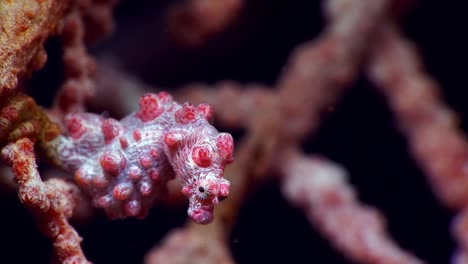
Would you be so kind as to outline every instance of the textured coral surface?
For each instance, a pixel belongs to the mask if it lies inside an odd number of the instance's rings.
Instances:
[[[43,47],[45,40],[57,30],[58,22],[69,2],[68,0],[62,1],[53,0],[37,1],[22,0],[14,1],[5,0],[0,2],[0,60],[1,64],[0,71],[0,95],[4,89],[14,89],[18,83],[18,75],[29,74],[32,70],[36,70],[42,67],[46,60],[47,56]]]

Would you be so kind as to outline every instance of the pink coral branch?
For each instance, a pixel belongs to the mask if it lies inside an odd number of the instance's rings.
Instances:
[[[286,123],[281,126],[284,139],[301,140],[319,125],[320,115],[322,111],[335,103],[349,83],[353,80],[368,46],[368,42],[375,32],[380,20],[386,9],[388,2],[384,0],[372,1],[332,0],[325,2],[325,12],[331,21],[319,40],[303,44],[293,52],[285,69],[278,82],[278,107],[283,119]]]
[[[347,172],[341,167],[320,157],[306,157],[296,153],[289,153],[282,169],[283,175],[283,182],[282,189],[285,196],[291,203],[303,209],[309,219],[333,245],[350,258],[360,263],[423,263],[411,254],[401,249],[390,237],[385,229],[385,221],[383,216],[374,208],[362,205],[356,198],[356,191],[346,182]]]
[[[369,69],[369,75],[376,84],[379,89],[387,98],[395,116],[397,123],[408,140],[410,148],[414,156],[427,174],[438,197],[448,206],[454,208],[463,208],[468,202],[468,189],[467,170],[463,167],[467,159],[467,143],[465,137],[458,127],[455,114],[440,98],[440,86],[423,71],[422,62],[413,45],[402,37],[391,25],[383,29],[379,40],[376,44]]]
[[[465,263],[468,250],[468,244],[466,240],[468,216],[465,212],[468,200],[468,171],[466,167],[468,147],[465,135],[458,126],[456,115],[441,99],[439,84],[424,72],[421,59],[412,43],[402,37],[393,25],[387,25],[383,30],[375,46],[372,59],[368,69],[369,75],[382,93],[386,96],[393,111],[397,122],[402,132],[406,137],[414,157],[427,175],[436,195],[447,206],[461,211],[454,222],[452,230],[454,236],[460,244],[461,250],[454,258],[454,263]]]
[[[213,106],[216,113],[215,117],[217,122],[224,127],[233,129],[241,127],[247,127],[251,126],[256,122],[258,122],[257,115],[251,114],[264,105],[267,100],[272,100],[275,95],[273,91],[264,85],[260,84],[249,84],[243,85],[234,81],[222,81],[213,85],[195,84],[186,85],[178,91],[177,96],[183,99],[199,103],[204,102],[208,103]]]
[[[73,112],[84,112],[86,109],[86,104],[95,93],[95,83],[92,77],[96,70],[96,63],[93,57],[88,53],[85,41],[95,41],[99,38],[110,33],[113,29],[112,10],[116,3],[116,0],[97,0],[89,1],[77,0],[72,7],[72,11],[67,14],[63,20],[63,26],[61,34],[63,45],[63,59],[65,78],[64,82],[57,94],[51,112],[60,122],[65,114]]]
[[[71,217],[74,209],[80,201],[80,193],[78,189],[75,185],[60,179],[51,179],[45,182],[42,181],[36,167],[35,156],[33,149],[33,143],[28,139],[21,139],[8,145],[2,151],[2,155],[4,160],[12,166],[16,181],[20,184],[18,193],[20,200],[34,215],[41,231],[47,236],[52,239],[56,256],[61,263],[89,263],[86,259],[81,249],[80,244],[82,239],[69,223],[67,219]]]
[[[204,226],[195,228],[186,227],[182,229],[178,229],[171,231],[163,241],[161,245],[154,247],[145,258],[145,264],[171,263],[182,263],[205,264],[231,264],[235,263],[223,239],[212,235],[217,232],[208,226]]]
[[[194,45],[199,45],[204,43],[210,37],[215,34],[220,32],[232,23],[238,15],[244,4],[244,0],[185,0],[185,2],[175,6],[170,10],[168,18],[171,32],[174,36],[185,44]]]
[[[64,114],[71,112],[83,112],[85,109],[85,102],[93,95],[95,87],[94,83],[90,77],[96,68],[94,59],[88,53],[84,41],[85,29],[80,12],[77,8],[65,17],[62,35],[64,47],[63,50],[63,58],[65,69],[65,73],[66,79],[64,83],[56,96],[52,112],[60,117]]]

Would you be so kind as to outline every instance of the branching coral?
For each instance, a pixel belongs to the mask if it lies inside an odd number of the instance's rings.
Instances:
[[[75,208],[79,202],[80,197],[80,193],[76,186],[60,179],[51,179],[45,182],[42,181],[36,167],[35,157],[33,147],[33,143],[26,137],[6,146],[2,151],[3,159],[10,163],[17,181],[20,185],[19,190],[19,197],[22,203],[32,211],[36,218],[40,229],[44,234],[52,239],[57,260],[63,263],[87,263],[80,246],[82,239],[68,222],[68,220],[72,215]]]

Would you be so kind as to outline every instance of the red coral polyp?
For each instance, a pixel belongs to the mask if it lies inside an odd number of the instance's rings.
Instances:
[[[206,147],[200,146],[198,146],[194,148],[192,152],[192,158],[197,165],[201,167],[207,167],[211,165],[212,159],[212,154],[210,150]]]
[[[162,103],[158,102],[160,101],[159,97],[155,94],[150,93],[142,96],[139,101],[139,105],[140,109],[137,113],[136,115],[141,121],[146,122],[153,120],[159,116],[164,110],[161,106]],[[166,103],[171,101],[172,100],[166,98]]]

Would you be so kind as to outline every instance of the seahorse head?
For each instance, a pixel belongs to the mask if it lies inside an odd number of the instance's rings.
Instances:
[[[181,179],[183,185],[182,190],[183,194],[187,196],[189,200],[188,215],[196,222],[200,224],[208,224],[214,220],[213,212],[215,205],[219,203],[220,199],[224,199],[229,193],[230,183],[223,176],[225,166],[233,160],[233,139],[231,135],[227,133],[220,133],[207,121],[211,118],[205,114],[208,113],[211,115],[211,107],[204,105],[196,107],[186,104],[175,113],[175,119],[179,118],[183,121],[180,126],[176,126],[164,135],[165,151],[177,177]],[[187,111],[191,114],[186,116]]]

